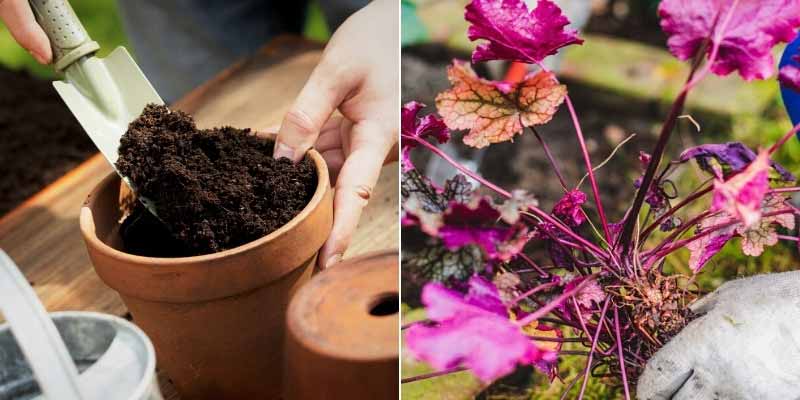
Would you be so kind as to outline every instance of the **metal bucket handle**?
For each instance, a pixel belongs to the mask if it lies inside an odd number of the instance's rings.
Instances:
[[[0,310],[7,321],[16,340],[32,369],[42,391],[49,399],[84,400],[88,398],[82,393],[78,380],[78,371],[58,331],[34,291],[16,265],[4,251],[0,248]]]

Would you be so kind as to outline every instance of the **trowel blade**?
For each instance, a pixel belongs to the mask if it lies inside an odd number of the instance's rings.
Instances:
[[[89,57],[78,61],[66,70],[66,80],[53,82],[54,87],[83,128],[112,166],[117,162],[120,139],[127,129],[128,124],[140,115],[146,105],[152,103],[163,105],[163,101],[125,48],[119,47],[105,58]]]
[[[136,189],[126,177],[119,173],[115,165],[118,158],[118,151],[122,135],[127,131],[128,124],[138,117],[146,106],[151,103],[163,105],[163,101],[125,48],[119,46],[105,58],[87,57],[77,61],[66,69],[66,80],[53,82],[55,89],[91,139],[114,169],[135,193]],[[144,196],[137,197],[153,214],[157,216],[155,204]]]

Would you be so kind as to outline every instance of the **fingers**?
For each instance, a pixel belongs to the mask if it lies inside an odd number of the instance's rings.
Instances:
[[[693,374],[693,363],[691,359],[691,347],[682,337],[683,331],[663,347],[649,360],[637,383],[637,398],[641,400],[664,400],[671,399],[684,385]]]
[[[340,79],[337,66],[332,66],[333,62],[323,58],[322,62],[316,67],[289,111],[283,119],[277,138],[274,153],[274,158],[287,157],[296,162],[300,160],[308,149],[315,143],[323,126],[351,89],[349,79]]]
[[[334,204],[334,222],[331,234],[321,251],[319,259],[320,267],[327,268],[340,261],[351,240],[356,228],[363,209],[369,201],[373,189],[378,179],[385,156],[392,144],[385,135],[381,134],[379,125],[368,122],[362,122],[353,126],[353,136],[352,151],[344,162],[337,180]]]
[[[325,161],[328,167],[332,187],[337,180],[340,171],[343,165],[344,165],[345,157],[344,153],[341,150],[337,149],[321,153],[321,155]]]
[[[342,130],[344,126],[343,122],[344,118],[338,115],[330,118],[330,120],[325,123],[315,144],[314,147],[321,154],[334,149],[342,149],[342,136],[344,133]]]
[[[29,5],[27,0],[0,0],[0,18],[5,24],[16,41],[23,47],[28,50],[31,54],[39,63],[46,64],[50,63],[52,59],[52,51],[48,37],[35,19],[33,12]]]

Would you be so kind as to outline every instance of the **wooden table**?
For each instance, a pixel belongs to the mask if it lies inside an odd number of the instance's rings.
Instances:
[[[14,259],[33,286],[48,311],[72,310],[95,311],[124,316],[127,312],[117,293],[103,284],[92,268],[79,231],[78,218],[81,205],[88,193],[112,169],[98,153],[0,219],[0,246]],[[177,102],[173,107],[194,115],[200,127],[227,125],[259,129],[278,124],[320,58],[321,46],[293,37],[281,37],[271,42],[252,57],[230,67]],[[353,241],[345,257],[398,246],[398,164],[393,163],[384,167],[373,197],[363,214]],[[163,373],[158,373],[166,399],[178,398]]]

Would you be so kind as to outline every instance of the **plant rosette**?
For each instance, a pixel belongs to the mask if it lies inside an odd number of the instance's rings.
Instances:
[[[583,372],[567,383],[567,391],[581,381],[578,398],[584,397],[589,376],[617,377],[627,400],[648,359],[693,318],[688,306],[701,294],[692,282],[723,246],[737,238],[745,255],[756,257],[781,240],[797,242],[799,238],[782,233],[793,231],[798,210],[787,199],[799,189],[792,174],[770,158],[800,129],[797,125],[771,146],[755,150],[737,142],[701,145],[684,150],[676,160],[666,159],[665,150],[690,92],[709,74],[738,74],[746,81],[775,76],[772,47],[793,40],[800,23],[800,0],[745,1],[663,0],[658,7],[662,30],[668,35],[668,48],[678,58],[691,63],[689,75],[669,110],[654,148],[639,154],[644,173],[632,184],[637,190],[620,222],[609,221],[594,172],[604,164],[592,164],[579,120],[566,86],[541,63],[564,46],[584,44],[555,3],[541,0],[532,11],[520,0],[472,0],[465,8],[469,39],[482,41],[472,54],[472,63],[499,59],[536,65],[538,70],[513,83],[479,78],[468,62],[455,60],[446,72],[452,87],[436,96],[436,113],[419,116],[424,105],[413,101],[402,107],[403,195],[403,225],[423,232],[431,238],[427,247],[406,260],[414,280],[427,281],[421,295],[428,319],[403,327],[407,354],[429,364],[436,372],[402,380],[407,383],[468,369],[486,385],[514,371],[519,365],[532,365],[552,379],[558,379],[558,357],[585,357]],[[550,162],[550,168],[560,182],[564,195],[549,211],[541,208],[533,194],[499,187],[445,154],[435,144],[449,141],[456,131],[466,131],[462,141],[470,147],[485,147],[533,132]],[[566,107],[574,126],[576,147],[587,173],[579,183],[567,182],[536,127],[547,123],[560,107]],[[439,188],[414,167],[410,152],[427,151],[452,165],[455,176]],[[687,193],[676,193],[669,178],[688,163],[696,163],[708,179]],[[684,248],[690,252],[689,276],[666,272],[664,258]],[[788,66],[781,70],[780,81],[787,87],[800,88],[799,72]],[[546,258],[538,261],[524,251],[533,243],[546,250]],[[466,177],[481,185],[495,196],[479,195]],[[581,189],[586,179],[589,191]]]

